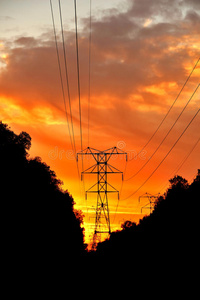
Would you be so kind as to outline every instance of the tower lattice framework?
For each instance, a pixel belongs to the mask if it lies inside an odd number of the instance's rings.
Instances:
[[[95,228],[93,238],[93,245],[95,245],[101,241],[101,234],[106,234],[110,235],[111,231],[111,227],[110,220],[108,200],[108,195],[112,193],[117,193],[119,199],[119,191],[113,186],[108,182],[108,174],[112,175],[117,173],[122,174],[122,181],[123,179],[123,172],[118,169],[110,164],[109,165],[109,161],[113,155],[126,155],[126,159],[128,154],[116,147],[110,148],[106,150],[102,151],[89,147],[85,149],[77,154],[77,160],[79,155],[86,156],[92,156],[96,163],[82,172],[81,177],[85,174],[96,174],[97,178],[97,182],[89,188],[86,192],[86,200],[88,193],[92,193],[97,194],[97,198],[95,220]]]

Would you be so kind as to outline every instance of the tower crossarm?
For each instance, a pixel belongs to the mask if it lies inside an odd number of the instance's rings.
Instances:
[[[123,172],[113,166],[108,162],[113,155],[125,155],[127,160],[127,153],[116,147],[114,147],[101,151],[91,147],[87,147],[87,148],[77,153],[77,162],[79,157],[90,156],[95,160],[95,164],[82,171],[81,177],[86,174],[97,174],[97,182],[90,187],[86,192],[86,200],[88,193],[93,193],[97,194],[96,214],[95,219],[95,229],[93,239],[93,244],[96,244],[96,242],[101,240],[100,233],[105,233],[110,234],[111,232],[109,212],[108,199],[108,194],[113,193],[118,193],[118,200],[119,198],[119,191],[113,186],[108,182],[108,174],[122,174],[122,180],[123,178]]]

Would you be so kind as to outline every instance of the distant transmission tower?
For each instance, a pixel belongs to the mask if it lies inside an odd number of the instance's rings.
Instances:
[[[141,210],[141,214],[143,209],[149,209],[150,211],[150,215],[154,207],[156,200],[159,196],[161,194],[152,195],[148,193],[146,193],[140,196],[139,197],[138,201],[139,199],[139,203],[141,199],[144,198],[146,199],[147,198],[149,202],[142,207]]]
[[[108,163],[111,157],[115,155],[126,155],[126,160],[128,154],[116,147],[110,148],[106,150],[102,151],[89,147],[86,148],[86,149],[78,153],[77,154],[77,161],[79,155],[85,156],[88,155],[93,157],[96,163],[87,169],[82,172],[81,178],[83,174],[97,174],[97,182],[89,188],[86,192],[86,200],[88,193],[96,193],[97,195],[96,213],[95,220],[95,228],[93,238],[93,246],[96,247],[97,243],[101,241],[101,233],[108,234],[108,236],[111,232],[110,219],[109,213],[108,198],[108,193],[118,193],[118,199],[119,197],[119,191],[114,188],[108,181],[108,174],[122,173],[122,181],[123,179],[123,172],[122,172],[113,166]]]

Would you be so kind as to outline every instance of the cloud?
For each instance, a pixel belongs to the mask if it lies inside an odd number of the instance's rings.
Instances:
[[[197,0],[183,0],[179,3],[183,6],[186,6],[192,9],[196,9],[200,8],[200,2]]]
[[[64,121],[55,118],[55,109],[49,105],[38,105],[32,108],[32,109],[26,107],[28,106],[20,104],[14,99],[0,96],[0,102],[1,118],[7,120],[5,121],[9,123],[22,124],[28,124],[31,122],[32,126],[35,126],[40,124],[43,125],[57,125],[64,124]]]
[[[100,18],[92,18],[91,74],[91,111],[90,118],[91,134],[95,137],[96,133],[104,135],[106,143],[124,135],[130,141],[132,136],[137,137],[137,143],[146,139],[156,127],[157,120],[161,120],[175,98],[199,56],[199,41],[198,32],[200,17],[196,9],[198,2],[178,1],[137,0],[128,2],[127,11],[111,10]],[[14,100],[14,106],[20,108],[23,120],[23,110],[27,114],[24,120],[31,119],[35,122],[50,124],[65,123],[65,115],[54,39],[52,29],[37,37],[17,37],[11,41],[4,41],[7,46],[6,66],[0,73],[0,95]],[[83,26],[79,33],[80,74],[83,128],[86,133],[88,114],[88,50],[89,19],[85,17],[82,21]],[[70,91],[75,129],[75,134],[79,136],[79,119],[76,64],[75,35],[73,31],[65,31],[65,35]],[[66,98],[67,92],[61,38],[57,36]],[[199,80],[196,69],[190,82],[190,92]],[[11,112],[7,112],[8,117],[13,116]],[[152,128],[147,124],[153,124]]]
[[[15,40],[16,45],[28,48],[37,46],[38,44],[37,40],[33,37],[21,37]]]
[[[195,24],[199,24],[199,15],[190,9],[187,11],[186,16],[181,18],[177,21],[171,20],[171,14],[174,10],[174,7],[181,9],[180,5],[181,1],[170,1],[170,3],[163,1],[133,1],[127,12],[120,13],[119,11],[97,20],[93,17],[92,26],[92,56],[91,60],[92,84],[93,93],[100,95],[113,95],[116,97],[128,97],[146,85],[160,84],[165,80],[170,82],[176,80],[181,80],[186,74],[184,63],[193,61],[199,51],[193,48],[192,58],[189,51],[193,47],[190,43],[193,34],[196,34],[196,28]],[[60,88],[59,82],[57,61],[54,42],[50,33],[46,33],[46,39],[29,37],[20,37],[15,40],[15,44],[10,51],[9,56],[9,62],[6,71],[0,76],[5,90],[9,80],[12,81],[13,91],[19,87],[24,83],[24,91],[19,91],[23,94],[29,95],[29,104],[33,101],[37,101],[37,94],[44,100],[48,99],[51,103],[56,104],[55,98]],[[88,87],[88,19],[85,19],[83,31],[79,33],[80,64],[81,78],[81,91],[83,97],[87,97]],[[66,46],[69,68],[70,87],[73,99],[77,98],[77,85],[76,64],[75,41],[73,31],[66,34]],[[145,18],[145,22],[154,15],[159,16],[161,22],[153,22],[144,28],[144,23],[137,23],[137,18]],[[169,13],[168,23],[163,22],[163,14]],[[62,52],[62,46],[59,42],[62,66],[63,65]]]
[[[140,19],[145,19],[150,17],[155,19],[160,18],[158,19],[164,18],[173,19],[178,17],[179,19],[182,15],[182,9],[180,5],[182,1],[180,0],[167,0],[169,1],[161,0],[151,0],[147,1],[143,0],[135,0],[129,2],[132,4],[128,14],[132,17]]]
[[[149,19],[146,19],[143,25],[143,27],[148,27],[152,22],[152,20],[148,18]]]
[[[4,21],[2,22],[7,21],[15,20],[13,17],[7,16],[0,16],[0,21]]]

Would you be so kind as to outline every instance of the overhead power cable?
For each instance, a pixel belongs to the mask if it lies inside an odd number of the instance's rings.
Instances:
[[[198,85],[193,93],[184,107],[175,121],[171,127],[168,131],[164,138],[163,138],[161,142],[158,146],[153,153],[145,163],[136,173],[127,179],[124,180],[127,181],[133,178],[138,174],[139,174],[142,169],[146,166],[156,153],[164,142],[169,135],[172,130],[178,121],[188,105],[197,91],[200,85],[199,83]]]
[[[60,59],[59,55],[58,44],[56,32],[54,16],[52,2],[52,0],[50,0],[50,4],[51,12],[53,27],[54,36],[56,48],[57,58],[59,71],[59,75],[61,84],[62,93],[64,104],[65,111],[66,117],[68,128],[69,135],[72,149],[74,152],[74,147],[73,143],[72,138],[70,127],[68,116],[67,106],[64,87],[62,76],[62,73]]]
[[[65,96],[65,92],[62,74],[61,64],[60,60],[58,44],[57,36],[56,31],[54,14],[53,9],[52,0],[50,0],[50,4],[51,12],[53,27],[54,36],[56,48],[57,58],[59,71],[59,75],[60,79],[62,92],[64,103],[64,105],[66,117],[68,128],[71,145],[74,156],[74,158],[76,158],[75,153],[76,155],[76,150],[74,134],[73,129],[72,116],[71,112],[70,115],[71,117],[72,133],[71,133],[68,115],[66,98]],[[80,174],[77,160],[76,162],[78,176],[80,182]],[[60,15],[61,19],[61,25],[62,31],[63,33],[62,19],[62,15]],[[69,102],[70,104],[70,98],[69,87],[68,85],[68,90]],[[61,12],[61,5],[60,7],[60,14]],[[66,75],[67,77],[68,79],[68,75]],[[71,111],[71,107],[70,105],[70,109]],[[73,138],[72,140],[72,136],[73,134]],[[65,61],[66,63],[66,60]]]
[[[76,0],[74,0],[74,4],[75,20],[75,28],[76,46],[76,51],[77,69],[77,75],[78,91],[79,109],[80,130],[81,150],[82,152],[83,150],[83,143],[82,126],[82,121],[81,104],[81,99],[80,82],[80,70],[79,57],[79,53],[78,36],[78,28],[77,13],[77,9]],[[84,195],[86,194],[85,191],[85,180],[83,176],[83,185]],[[83,157],[82,158],[82,173],[84,169]],[[87,201],[85,197],[87,212],[87,217],[88,215]]]
[[[169,155],[174,148],[177,144],[181,138],[187,130],[198,114],[200,110],[199,108],[196,113],[188,124],[179,137],[167,153],[161,161],[153,171],[148,177],[138,188],[139,189],[137,189],[127,197],[122,200],[124,200],[128,199],[137,193],[148,181],[155,173],[165,160]]]
[[[198,138],[198,139],[190,151],[186,156],[178,167],[175,172],[177,173],[182,167],[190,156],[200,141],[200,138]]]
[[[77,74],[78,90],[79,106],[79,110],[80,126],[80,131],[81,147],[81,151],[83,150],[83,146],[82,131],[82,123],[81,108],[81,104],[80,87],[80,79],[79,56],[78,38],[78,32],[77,15],[77,9],[76,0],[74,0],[75,19],[75,23],[76,39],[76,50],[77,66]]]
[[[89,131],[90,125],[90,104],[91,88],[91,49],[92,33],[92,0],[90,0],[90,4],[89,21],[89,56],[88,73],[88,147],[90,144],[90,135]]]
[[[175,170],[171,173],[170,177],[170,179],[172,175],[177,174],[177,173],[182,167],[190,156],[200,141],[200,138],[198,138],[198,139],[195,143],[192,148],[189,152],[181,162]],[[159,193],[161,193],[161,191],[168,185],[168,181],[167,184],[166,184],[160,189]]]
[[[140,153],[144,150],[151,141],[158,131],[162,125],[172,109],[176,102],[180,96],[183,90],[187,84],[189,80],[197,66],[200,60],[200,59],[199,57],[195,64],[191,72],[187,78],[181,89],[171,106],[166,114],[157,128],[153,134],[147,142],[139,152],[131,159],[128,161],[132,161],[132,160],[137,158]]]
[[[64,59],[65,73],[67,85],[68,97],[70,113],[71,121],[72,134],[73,138],[73,142],[74,148],[73,146],[74,154],[75,156],[76,152],[76,147],[74,134],[73,119],[71,104],[71,99],[70,95],[69,82],[68,74],[67,61],[66,49],[65,45],[64,30],[62,18],[62,9],[61,5],[60,0],[58,0],[59,6],[60,21],[61,25],[62,42],[63,50]]]

